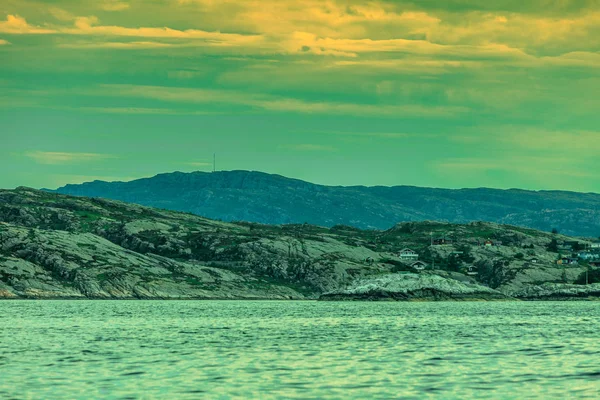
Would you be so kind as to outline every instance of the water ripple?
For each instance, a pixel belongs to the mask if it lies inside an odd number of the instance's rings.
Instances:
[[[600,308],[593,303],[360,303],[195,301],[0,301],[0,398],[146,398],[151,399],[174,398],[388,398],[529,398],[598,398],[600,383],[599,341],[600,337]]]

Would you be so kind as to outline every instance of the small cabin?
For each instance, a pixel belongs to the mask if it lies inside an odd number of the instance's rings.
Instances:
[[[452,240],[450,238],[444,237],[433,238],[432,243],[434,245],[443,245],[452,244]]]
[[[399,252],[398,256],[401,260],[408,261],[417,261],[419,256],[416,252],[410,249],[406,248],[404,249],[403,249]]]
[[[578,264],[578,260],[574,258],[567,257],[563,257],[557,261],[557,264],[562,265],[576,265]]]
[[[475,266],[470,266],[466,267],[465,271],[467,275],[472,276],[478,275],[478,268]]]
[[[484,241],[482,245],[486,247],[498,246],[502,246],[502,241],[496,240],[497,241],[493,241],[489,239],[485,241]]]
[[[425,270],[428,266],[425,262],[421,261],[417,261],[410,264],[410,266],[416,270],[420,271]]]

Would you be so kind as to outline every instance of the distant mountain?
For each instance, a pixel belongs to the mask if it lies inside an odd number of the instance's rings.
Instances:
[[[432,220],[458,223],[485,221],[518,225],[548,231],[554,228],[567,235],[600,237],[600,194],[559,191],[531,191],[514,189],[506,190],[481,188],[475,189],[442,189],[407,186],[377,187],[356,186],[348,187],[319,185],[277,175],[247,171],[228,171],[212,173],[198,172],[189,173],[173,172],[127,182],[113,182],[95,181],[78,185],[67,185],[54,191],[63,194],[92,197],[101,197],[165,209],[190,212],[205,217],[227,221],[246,221],[270,224],[307,223],[329,227],[336,225],[348,225],[364,229],[387,229],[399,222]]]

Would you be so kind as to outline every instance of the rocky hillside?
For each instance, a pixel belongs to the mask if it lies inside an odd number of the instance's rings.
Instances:
[[[489,288],[505,296],[530,297],[540,284],[553,283],[558,288],[578,282],[589,267],[585,264],[563,266],[555,264],[559,253],[548,250],[550,242],[561,243],[571,238],[529,229],[488,223],[453,224],[433,222],[403,223],[385,231],[364,230],[342,225],[326,228],[306,224],[277,226],[252,223],[229,223],[211,220],[191,214],[157,209],[112,200],[68,196],[25,188],[0,191],[0,297],[11,298],[233,298],[290,299],[315,298],[322,294],[344,290],[366,280],[392,275],[397,279],[406,273],[437,276],[426,280],[447,287],[458,287],[457,282]],[[400,253],[405,247],[416,251],[428,269],[401,259]],[[443,236],[452,244],[431,245],[431,239]],[[580,240],[581,247],[589,243]]]
[[[129,182],[110,182],[96,181],[79,185],[68,185],[58,189],[58,193],[81,196],[109,198],[148,206],[188,212],[214,219],[229,221],[246,221],[270,224],[307,223],[327,227],[343,224],[365,229],[388,229],[398,222],[431,220],[461,223],[484,221],[517,225],[548,231],[555,228],[568,235],[592,237],[600,237],[600,194],[553,191],[500,190],[484,188],[452,190],[404,186],[388,187],[338,187],[324,186],[264,173],[244,171],[215,172],[171,173]]]

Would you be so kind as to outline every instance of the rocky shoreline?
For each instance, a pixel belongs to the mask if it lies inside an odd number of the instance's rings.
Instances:
[[[318,299],[324,301],[352,301],[356,300],[373,301],[478,301],[509,300],[510,298],[502,293],[484,286],[472,283],[466,283],[433,274],[409,274],[391,274],[360,281],[345,289],[323,294]]]

